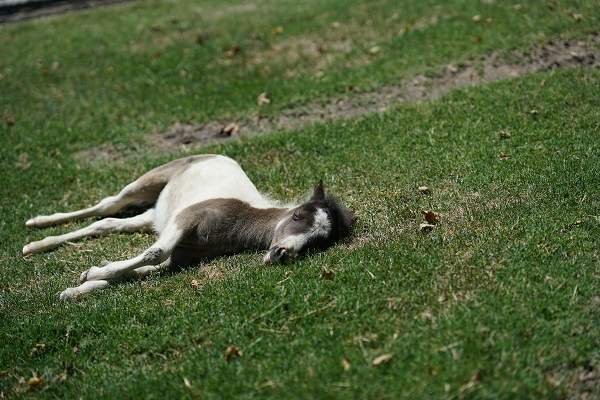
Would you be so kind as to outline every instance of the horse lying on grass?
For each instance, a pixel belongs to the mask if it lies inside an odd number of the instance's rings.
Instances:
[[[198,155],[175,160],[152,170],[126,186],[117,195],[104,198],[95,206],[72,212],[35,217],[26,222],[27,227],[43,227],[86,217],[113,215],[127,207],[137,205],[154,206],[141,214],[130,218],[105,218],[81,229],[58,236],[52,236],[27,244],[23,249],[23,256],[52,249],[65,242],[115,232],[156,231],[159,239],[141,254],[129,259],[111,262],[101,267],[92,267],[81,274],[79,286],[65,289],[59,296],[63,300],[106,287],[111,283],[134,277],[144,277],[150,272],[171,266],[189,265],[202,259],[254,249],[268,250],[263,259],[264,263],[276,263],[299,255],[312,248],[325,249],[349,233],[354,222],[353,213],[333,197],[325,193],[322,182],[318,184],[309,200],[300,204],[283,206],[260,193],[235,160],[217,155]]]

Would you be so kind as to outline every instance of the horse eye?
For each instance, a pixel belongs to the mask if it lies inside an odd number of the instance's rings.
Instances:
[[[292,217],[293,222],[294,221],[298,221],[302,219],[302,217],[298,214],[295,212]]]

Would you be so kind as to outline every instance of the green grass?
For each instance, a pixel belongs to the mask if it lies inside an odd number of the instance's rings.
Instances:
[[[154,154],[112,165],[83,165],[73,160],[74,152],[106,142],[128,143],[179,120],[201,121],[256,111],[256,94],[266,90],[274,100],[265,113],[275,113],[284,106],[343,93],[349,85],[368,88],[486,51],[525,47],[544,38],[585,36],[598,22],[592,1],[529,4],[516,12],[510,2],[455,1],[449,2],[370,1],[368,5],[338,1],[289,3],[256,2],[258,10],[243,11],[208,2],[145,2],[0,27],[0,113],[14,115],[15,126],[0,125],[1,186],[0,191],[0,392],[7,396],[135,398],[184,397],[221,398],[566,398],[585,390],[578,377],[582,370],[600,371],[598,296],[600,292],[600,163],[600,70],[575,70],[551,72],[454,92],[434,102],[402,105],[382,114],[182,152],[219,152],[236,158],[261,189],[281,198],[301,197],[320,178],[357,213],[359,221],[352,238],[332,249],[284,266],[263,266],[257,252],[219,258],[208,265],[125,284],[70,302],[59,302],[56,293],[75,283],[81,271],[106,259],[120,259],[143,249],[153,239],[146,235],[118,235],[86,241],[25,260],[19,256],[23,243],[85,225],[86,221],[38,231],[25,230],[24,221],[35,214],[79,208],[119,189],[136,175],[173,157]],[[348,54],[335,55],[322,78],[314,77],[320,60],[307,58],[296,64],[274,55],[259,66],[248,66],[248,59],[278,43],[309,37],[337,40],[330,27],[337,20],[356,44]],[[442,220],[429,235],[419,234],[422,210],[438,211]],[[223,65],[222,49],[239,42],[243,54]],[[242,357],[226,363],[223,352],[232,344],[244,352]],[[438,14],[438,23],[405,32],[401,25],[413,26]],[[371,361],[382,353],[394,355],[389,363],[373,368]],[[208,32],[208,40],[200,46],[193,41],[199,32]],[[474,24],[472,16],[492,17],[491,24]],[[33,375],[44,379],[40,388],[26,384]],[[380,55],[364,55],[375,43],[383,48]],[[433,193],[423,197],[416,189],[427,184]],[[334,271],[333,280],[321,277],[323,268]],[[585,17],[578,22],[570,14],[579,12]],[[271,33],[274,26],[284,27],[282,34]],[[198,289],[189,285],[194,278],[202,283]],[[389,20],[397,6],[399,18]]]

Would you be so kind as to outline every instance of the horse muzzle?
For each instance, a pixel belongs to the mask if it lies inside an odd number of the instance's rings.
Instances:
[[[290,253],[287,248],[282,247],[274,246],[266,253],[262,261],[267,264],[272,264],[286,261],[290,257]]]

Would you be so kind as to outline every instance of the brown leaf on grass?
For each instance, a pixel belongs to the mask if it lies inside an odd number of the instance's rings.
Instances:
[[[440,218],[438,213],[428,210],[430,211],[423,211],[423,215],[426,221],[430,224],[434,224],[434,225],[438,223]]]
[[[507,130],[502,129],[498,134],[498,135],[500,139],[510,139],[512,137],[511,133]]]
[[[231,136],[235,136],[238,134],[239,130],[239,125],[235,123],[230,123],[222,128],[219,134],[222,136],[231,137]]]
[[[32,357],[42,353],[46,346],[44,343],[37,343],[32,349],[30,352],[30,357]]]
[[[419,231],[422,233],[428,233],[432,231],[434,229],[435,225],[424,222],[425,223],[421,223],[419,227]]]
[[[334,271],[327,268],[323,268],[320,275],[322,279],[329,280],[333,280],[335,273]]]
[[[510,157],[510,156],[504,153],[500,153],[499,158],[500,160],[504,161],[509,159]]]
[[[5,112],[3,117],[5,124],[9,127],[11,127],[15,125],[16,121],[13,115],[9,113]]]
[[[39,377],[36,375],[35,375],[27,380],[27,382],[30,389],[33,389],[38,388],[44,385],[45,382],[44,382],[43,378]]]
[[[373,367],[377,367],[383,364],[387,364],[388,363],[392,360],[393,356],[392,354],[387,353],[379,356],[373,359],[372,364]]]
[[[244,354],[243,353],[240,349],[233,345],[231,345],[225,350],[224,357],[227,362],[229,362],[233,360],[240,357]]]
[[[266,92],[264,92],[260,94],[259,95],[257,98],[257,104],[260,106],[271,103],[270,102],[270,100],[268,97]]]
[[[350,370],[351,366],[351,365],[347,357],[345,355],[342,359],[342,366],[344,370],[345,371],[346,371]]]
[[[471,376],[470,380],[459,389],[459,392],[462,394],[468,392],[469,392],[474,389],[479,382],[481,378],[480,372],[478,370],[476,373]]]
[[[30,168],[31,166],[31,162],[29,161],[29,157],[27,153],[21,153],[19,156],[17,161],[15,165],[20,170],[24,171]]]
[[[200,287],[200,282],[198,280],[194,279],[190,282],[190,284],[192,288],[196,289]]]
[[[456,74],[458,71],[458,67],[452,64],[448,64],[446,67],[446,69],[449,73],[454,74]]]
[[[430,310],[426,310],[422,312],[421,311],[420,318],[426,321],[431,321],[431,322],[435,321],[435,317],[434,316]]]
[[[232,58],[234,57],[241,52],[241,48],[239,45],[235,45],[231,47],[224,52],[224,56],[228,58]]]
[[[419,193],[423,195],[427,195],[431,194],[431,191],[429,187],[425,186],[419,186],[418,189]]]
[[[207,33],[204,32],[198,33],[195,38],[195,43],[199,45],[202,45],[208,40],[209,36]]]

